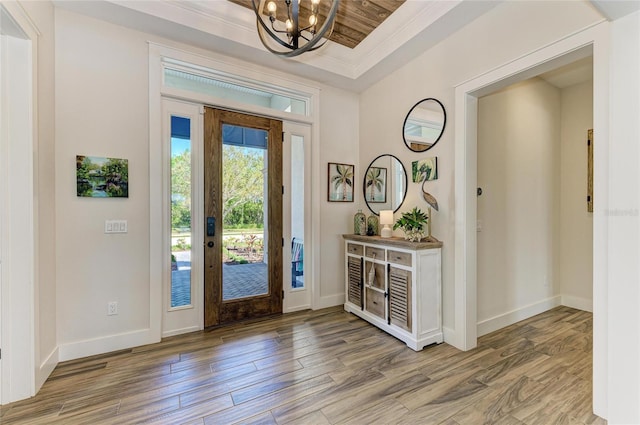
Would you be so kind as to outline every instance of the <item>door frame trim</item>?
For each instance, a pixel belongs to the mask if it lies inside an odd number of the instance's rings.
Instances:
[[[311,126],[311,162],[308,166],[311,186],[309,244],[310,248],[306,251],[308,262],[304,265],[309,267],[309,287],[311,291],[311,309],[317,309],[335,305],[335,297],[322,297],[319,287],[319,250],[313,248],[320,239],[320,215],[322,176],[324,170],[320,165],[320,89],[316,83],[269,69],[246,64],[212,52],[207,52],[207,56],[149,41],[149,173],[150,177],[149,222],[150,233],[149,272],[149,299],[150,304],[149,327],[144,340],[140,344],[160,341],[162,334],[161,322],[163,305],[162,301],[163,285],[162,280],[163,262],[162,241],[163,237],[162,216],[162,166],[163,162],[162,147],[158,141],[162,139],[162,98],[180,100],[200,105],[204,104],[245,113],[265,115],[264,110],[247,104],[241,106],[237,101],[230,101],[200,93],[171,90],[163,86],[163,59],[172,59],[210,69],[219,70],[231,76],[237,76],[241,85],[243,79],[258,80],[293,93],[297,93],[306,96],[310,99],[309,109],[311,114],[307,116],[279,113],[273,110],[267,114],[271,118],[281,119],[283,123],[288,122],[305,124]]]

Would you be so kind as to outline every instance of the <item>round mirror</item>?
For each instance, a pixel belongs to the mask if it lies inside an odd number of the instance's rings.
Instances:
[[[433,98],[428,98],[420,101],[414,105],[406,116],[403,127],[403,136],[405,143],[409,149],[415,152],[423,152],[431,148],[438,142],[442,135],[446,124],[446,113],[444,107],[441,102]]]
[[[405,199],[407,188],[407,176],[405,168],[399,159],[393,155],[387,154],[383,154],[374,159],[370,164],[365,173],[363,185],[363,194],[368,207],[372,213],[379,215],[380,210],[390,210],[397,211],[400,207]]]

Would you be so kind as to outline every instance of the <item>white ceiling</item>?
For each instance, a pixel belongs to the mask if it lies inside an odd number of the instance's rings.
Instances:
[[[257,35],[254,11],[224,0],[108,0],[85,1],[63,0],[53,0],[56,6],[121,25],[241,59],[352,91],[360,91],[397,69],[399,63],[404,63],[428,49],[500,3],[496,0],[408,0],[353,50],[330,41],[321,49],[293,58],[280,58],[266,51]]]
[[[289,59],[278,57],[266,51],[259,40],[253,11],[224,0],[97,0],[93,1],[53,0],[56,6],[138,30],[240,59],[356,92],[362,91],[416,56],[430,48],[500,3],[496,0],[408,0],[353,50],[329,41],[322,49]],[[593,5],[606,17],[614,19],[640,9],[640,0],[617,1],[613,0],[592,0]],[[555,84],[569,84],[559,76],[554,77]]]
[[[550,84],[560,89],[593,80],[593,60],[592,55],[548,72],[544,73],[538,76]]]

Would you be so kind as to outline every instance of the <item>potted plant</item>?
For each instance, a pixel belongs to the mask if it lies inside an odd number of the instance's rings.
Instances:
[[[405,239],[414,242],[418,242],[425,236],[424,227],[428,220],[427,215],[416,207],[414,207],[411,211],[403,213],[401,217],[395,222],[393,229],[401,228],[405,234]]]

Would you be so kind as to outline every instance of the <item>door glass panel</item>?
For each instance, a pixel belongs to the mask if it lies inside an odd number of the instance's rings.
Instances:
[[[176,116],[171,116],[171,163],[170,167],[171,179],[171,308],[191,305],[192,284],[191,277],[191,219],[192,215],[191,202],[191,124],[190,119]]]
[[[268,131],[223,124],[222,128],[223,142],[222,167],[222,196],[223,234],[222,259],[223,301],[268,294],[268,235],[266,230],[268,226],[267,208],[268,204],[267,148]]]
[[[304,214],[305,196],[304,189],[305,185],[304,176],[304,163],[305,159],[304,146],[304,138],[293,134],[291,137],[291,234],[292,238],[291,245],[291,288],[304,288]]]

